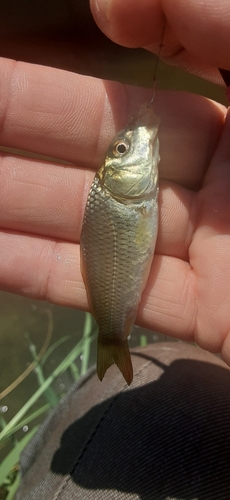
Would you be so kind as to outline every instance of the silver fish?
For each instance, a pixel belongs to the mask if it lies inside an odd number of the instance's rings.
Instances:
[[[99,326],[97,361],[97,372],[101,381],[106,371],[115,362],[129,385],[132,381],[133,373],[127,338],[134,324],[142,293],[147,281],[154,253],[158,227],[158,177],[159,149],[158,132],[159,120],[150,107],[146,105],[140,109],[138,114],[125,129],[119,132],[110,144],[103,164],[95,176],[89,193],[84,216],[80,245],[81,249],[81,269],[86,288],[90,308]]]

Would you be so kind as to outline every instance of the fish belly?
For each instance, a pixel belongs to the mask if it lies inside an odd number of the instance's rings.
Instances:
[[[132,379],[131,367],[127,339],[135,320],[138,306],[147,280],[153,256],[157,234],[158,216],[157,194],[155,199],[141,200],[137,202],[127,203],[114,199],[108,191],[100,187],[99,180],[96,175],[88,197],[83,224],[81,239],[81,260],[82,272],[86,287],[89,304],[93,314],[99,326],[98,353],[98,375],[101,380],[110,364],[116,363],[129,383]]]

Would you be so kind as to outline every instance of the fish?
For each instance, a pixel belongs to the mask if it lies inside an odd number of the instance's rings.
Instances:
[[[89,306],[99,328],[97,350],[97,377],[102,380],[108,368],[113,364],[117,365],[128,385],[133,381],[133,369],[127,340],[134,325],[140,300],[148,278],[156,244],[158,225],[158,165],[160,161],[158,131],[160,121],[150,105],[143,105],[125,129],[121,130],[114,138],[109,146],[102,165],[94,177],[86,204],[80,240],[81,264],[81,272],[86,289]]]

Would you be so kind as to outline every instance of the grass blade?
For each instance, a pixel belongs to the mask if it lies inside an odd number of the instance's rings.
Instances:
[[[0,466],[0,484],[4,482],[7,476],[13,468],[19,461],[20,455],[22,451],[38,429],[38,427],[35,427],[24,437],[20,440],[2,462]]]
[[[92,330],[92,317],[90,313],[86,313],[85,316],[85,320],[83,334],[84,345],[82,353],[81,371],[81,375],[85,374],[88,368],[89,359],[90,351],[91,338],[90,337]]]
[[[47,411],[51,408],[51,404],[47,403],[31,414],[26,417],[25,419],[21,421],[9,431],[5,437],[7,439],[18,431],[22,429],[24,425],[28,425],[30,422],[34,420]]]
[[[10,432],[15,425],[17,425],[31,407],[48,388],[58,376],[62,374],[81,353],[83,352],[85,339],[83,337],[78,343],[76,347],[68,354],[60,364],[54,371],[45,381],[42,385],[19,411],[11,420],[0,433],[0,442]],[[96,337],[96,333],[89,338],[91,343]]]
[[[16,493],[20,483],[20,476],[18,473],[17,476],[15,480],[12,485],[11,484],[8,488],[9,494],[8,492],[7,499],[5,500],[13,500],[15,496],[15,492]]]

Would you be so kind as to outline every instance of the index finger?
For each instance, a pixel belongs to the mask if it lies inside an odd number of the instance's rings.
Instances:
[[[102,161],[108,144],[117,131],[127,124],[133,114],[137,112],[141,104],[150,101],[153,91],[101,80],[56,69],[1,59],[0,72],[0,145],[24,150],[61,159],[89,169],[96,169]],[[176,182],[193,189],[201,183],[206,168],[219,140],[226,111],[224,107],[205,98],[187,93],[157,91],[154,103],[154,109],[161,120],[160,133],[161,153],[160,176]]]

